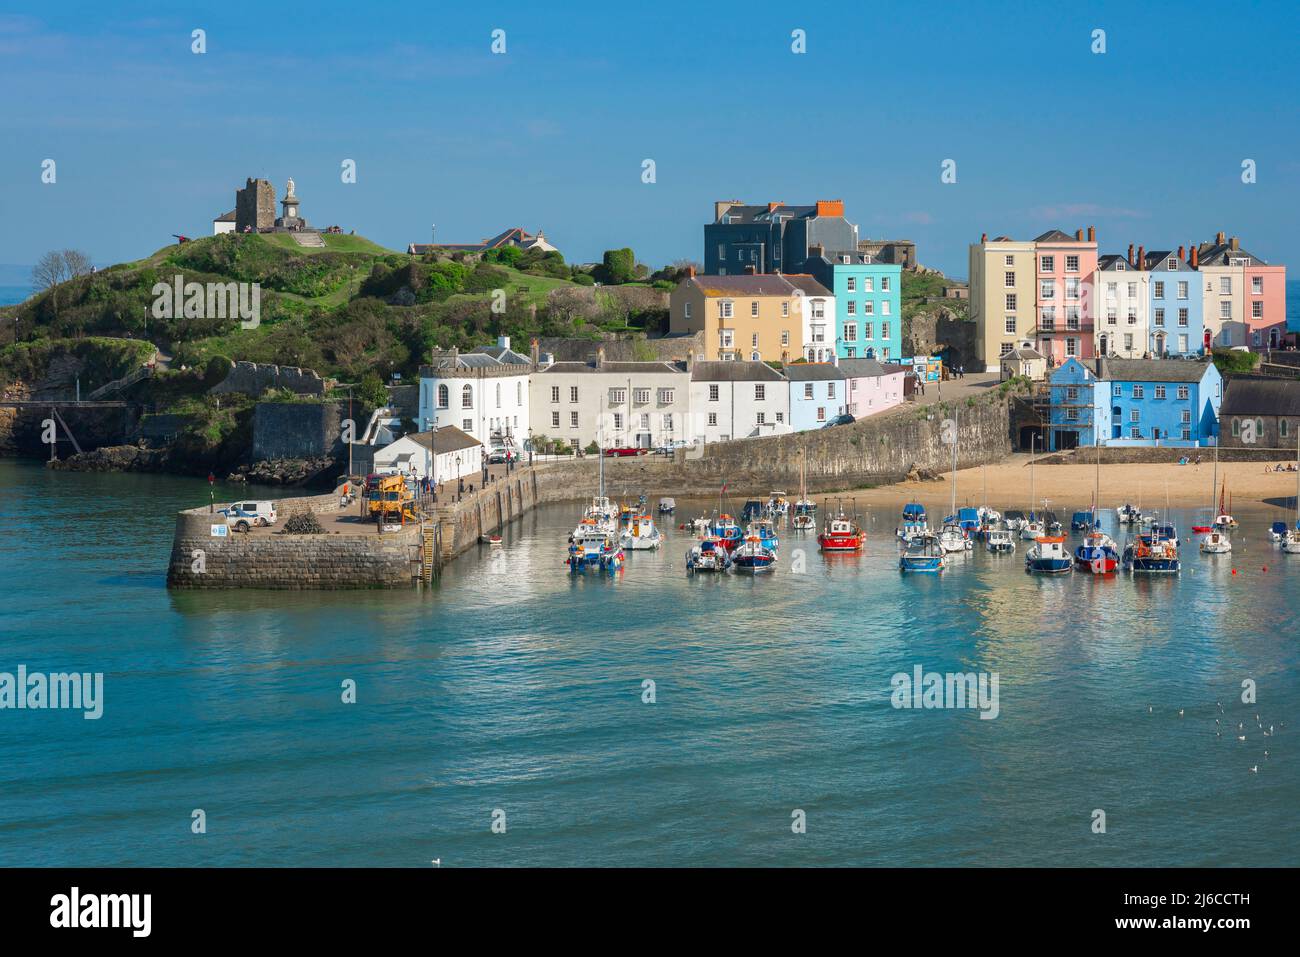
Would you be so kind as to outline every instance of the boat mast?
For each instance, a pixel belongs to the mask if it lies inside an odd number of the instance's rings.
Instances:
[[[1217,475],[1218,453],[1218,443],[1216,438],[1212,486],[1212,496],[1211,511],[1214,512],[1214,503],[1213,499],[1214,493],[1218,485]]]
[[[1099,526],[1100,502],[1100,474],[1099,451],[1097,429],[1094,425],[1094,444],[1095,478],[1094,498],[1092,512],[1092,523],[1094,527]]]
[[[954,431],[952,447],[951,502],[951,514],[953,521],[957,521],[956,494],[957,447],[957,413],[954,411]]]

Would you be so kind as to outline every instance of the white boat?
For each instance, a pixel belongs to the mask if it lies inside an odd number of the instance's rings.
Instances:
[[[1139,522],[1141,512],[1135,507],[1127,503],[1116,508],[1117,521],[1121,524],[1135,524]]]
[[[806,456],[801,449],[801,487],[800,497],[794,506],[791,522],[791,527],[800,530],[810,531],[816,529],[815,503],[807,499],[806,478]]]
[[[687,551],[685,560],[687,571],[693,573],[724,572],[731,564],[730,556],[717,537],[707,534]]]
[[[1004,529],[989,529],[985,534],[985,549],[991,553],[999,554],[1014,553],[1016,546],[1015,541],[1011,531]]]
[[[620,535],[620,544],[626,550],[653,550],[660,547],[662,540],[661,535],[652,518],[648,513],[638,512],[632,518]]]
[[[1290,528],[1282,542],[1282,551],[1291,554],[1300,554],[1300,528]]]
[[[942,528],[938,537],[939,546],[947,553],[961,552],[971,549],[972,543],[957,523],[947,523]]]
[[[661,514],[671,514],[675,511],[676,505],[675,500],[671,497],[662,497],[658,503],[658,512]]]
[[[702,516],[689,520],[687,525],[692,534],[697,536],[701,536],[707,533],[711,526],[711,520],[706,516]]]
[[[1231,552],[1232,547],[1230,538],[1227,533],[1219,529],[1215,529],[1204,536],[1200,542],[1200,550],[1202,554],[1222,554]]]
[[[981,506],[978,510],[980,520],[982,525],[993,525],[1001,521],[1002,517],[1001,513],[993,509]]]
[[[1020,537],[1025,540],[1035,541],[1046,534],[1044,523],[1036,519],[1032,520],[1027,519],[1022,523],[1020,531]]]
[[[1281,543],[1282,551],[1289,554],[1300,554],[1300,443],[1297,443],[1297,482],[1296,517],[1294,525],[1288,529]]]

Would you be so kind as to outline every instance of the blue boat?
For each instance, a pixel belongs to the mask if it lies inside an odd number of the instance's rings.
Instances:
[[[918,503],[909,503],[903,507],[902,522],[897,532],[898,537],[905,542],[928,535],[929,531],[926,512],[923,506]]]
[[[1100,575],[1113,573],[1120,564],[1120,556],[1112,539],[1098,530],[1090,533],[1085,537],[1084,542],[1075,549],[1074,556],[1075,565],[1081,570]]]
[[[900,571],[911,573],[937,573],[943,571],[946,566],[946,559],[943,550],[935,536],[928,534],[921,534],[910,539],[900,557],[899,562]]]
[[[1077,511],[1073,513],[1070,524],[1072,531],[1086,531],[1093,527],[1095,523],[1092,511]]]
[[[1288,529],[1286,522],[1280,521],[1276,521],[1272,523],[1270,531],[1270,539],[1274,542],[1281,542],[1286,538]]]
[[[1152,524],[1150,535],[1157,540],[1171,543],[1176,549],[1180,544],[1175,524],[1169,523]]]
[[[748,530],[749,535],[757,535],[762,545],[766,548],[774,552],[779,548],[779,541],[774,528],[773,522],[769,519],[760,519],[749,523]]]
[[[1163,574],[1174,574],[1179,572],[1181,565],[1179,558],[1176,539],[1161,538],[1154,533],[1139,534],[1135,541],[1128,544],[1124,551],[1122,561],[1124,569],[1134,573]]]
[[[764,504],[758,500],[747,500],[743,506],[741,516],[741,522],[747,523],[762,517],[764,513]]]
[[[710,530],[725,550],[730,553],[740,544],[744,536],[741,526],[734,521],[730,515],[722,513],[713,524]]]
[[[776,563],[777,555],[776,551],[765,546],[759,535],[750,533],[731,555],[731,565],[733,572],[753,574],[771,570]]]
[[[1062,574],[1070,572],[1072,568],[1072,561],[1064,546],[1064,538],[1060,536],[1040,536],[1035,539],[1035,544],[1028,549],[1025,560],[1027,571],[1040,574]]]
[[[957,523],[964,533],[970,537],[981,528],[981,521],[978,508],[970,507],[964,507],[958,510]]]

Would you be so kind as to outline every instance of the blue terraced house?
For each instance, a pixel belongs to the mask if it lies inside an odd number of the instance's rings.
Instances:
[[[859,251],[819,252],[805,261],[805,269],[836,295],[836,319],[835,342],[837,356],[841,358],[871,358],[882,362],[901,358],[901,265],[876,262],[871,254]]]
[[[1213,445],[1218,433],[1218,415],[1223,393],[1223,380],[1213,362],[1176,359],[1117,359],[1104,357],[1090,360],[1071,358],[1055,369],[1049,378],[1050,400],[1048,448],[1054,451],[1092,445],[1115,446],[1150,446],[1197,447]]]
[[[1145,262],[1149,277],[1150,300],[1148,349],[1153,357],[1174,356],[1198,356],[1204,353],[1203,297],[1200,286],[1201,278],[1198,270],[1173,251],[1158,251],[1146,255]]]
[[[783,371],[789,382],[790,412],[790,424],[793,431],[802,431],[824,427],[826,423],[844,411],[847,405],[848,377],[835,363],[793,363],[785,366]]]

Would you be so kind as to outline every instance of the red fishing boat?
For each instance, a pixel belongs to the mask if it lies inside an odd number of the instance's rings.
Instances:
[[[826,520],[822,531],[818,536],[818,542],[822,552],[852,552],[862,550],[865,540],[865,533],[857,523],[846,516],[842,508],[837,515]]]

